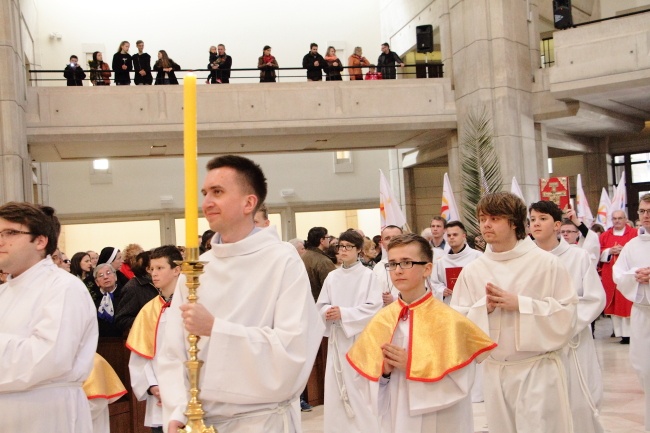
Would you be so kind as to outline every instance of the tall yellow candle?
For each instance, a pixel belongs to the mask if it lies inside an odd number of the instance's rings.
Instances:
[[[198,248],[198,183],[197,160],[197,105],[196,76],[193,74],[189,74],[184,77],[184,158],[185,180],[185,202],[186,248]]]

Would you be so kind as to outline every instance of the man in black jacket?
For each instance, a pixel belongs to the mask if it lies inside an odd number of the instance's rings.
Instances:
[[[85,79],[86,75],[82,67],[78,63],[78,59],[76,55],[72,55],[70,58],[70,63],[66,67],[64,71],[64,76],[67,80],[67,86],[83,86],[83,79]]]
[[[144,53],[144,43],[141,39],[135,43],[139,53],[132,55],[132,60],[134,71],[134,83],[137,85],[152,85],[153,81],[151,66],[151,57],[148,53]]]
[[[318,53],[318,45],[315,43],[311,43],[310,48],[310,52],[305,55],[303,59],[303,68],[307,69],[307,81],[322,81],[323,71],[327,69],[327,63],[323,57]]]
[[[231,74],[232,62],[231,56],[227,55],[225,45],[219,44],[217,47],[218,55],[215,61],[208,66],[216,72],[210,76],[212,76],[211,83],[214,84],[220,83],[221,84],[225,84],[229,83],[229,79]]]
[[[402,67],[404,67],[404,64],[401,59],[396,53],[391,51],[388,43],[383,43],[381,48],[382,52],[378,59],[377,65],[377,69],[382,75],[384,80],[387,79],[396,79],[396,70],[395,65],[398,64]]]

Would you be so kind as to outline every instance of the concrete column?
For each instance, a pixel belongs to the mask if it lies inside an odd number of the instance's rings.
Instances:
[[[0,203],[11,201],[33,200],[32,186],[32,176],[27,148],[25,116],[26,90],[25,67],[23,63],[23,52],[20,39],[20,3],[16,0],[0,2],[0,62],[3,72],[0,77]]]
[[[443,71],[444,77],[450,79],[452,88],[454,87],[453,68],[453,57],[451,39],[451,27],[449,7],[449,0],[441,0],[441,12],[439,18],[439,29],[441,42],[441,60],[443,64]]]
[[[462,144],[469,113],[486,109],[492,125],[495,148],[500,161],[505,191],[509,190],[511,180],[514,175],[526,195],[536,189],[540,173],[531,102],[532,81],[531,58],[531,40],[528,19],[528,3],[524,0],[448,0],[451,20],[451,38],[459,136],[458,140]]]
[[[614,183],[611,167],[611,156],[609,152],[609,138],[594,138],[594,147],[596,151],[583,154],[584,167],[589,167],[582,175],[583,188],[587,197],[588,202],[593,214],[597,210],[603,186],[609,192],[608,187]]]

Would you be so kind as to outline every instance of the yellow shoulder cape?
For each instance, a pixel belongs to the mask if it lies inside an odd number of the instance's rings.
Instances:
[[[129,333],[126,343],[127,348],[144,358],[151,359],[155,356],[156,350],[156,338],[161,314],[168,305],[161,296],[157,296],[145,304],[138,314]]]
[[[480,363],[496,345],[485,333],[466,317],[436,299],[429,292],[422,299],[409,305],[404,304],[400,298],[380,311],[371,321],[346,355],[347,360],[358,373],[372,381],[378,381],[383,371],[383,357],[381,346],[386,343],[390,343],[400,318],[409,320],[410,334],[407,351],[408,355],[406,378],[413,381],[432,382],[438,381],[448,374],[464,367],[476,358]]]
[[[96,353],[94,359],[93,368],[89,376],[83,384],[83,389],[88,399],[105,399],[112,403],[128,392],[127,391],[116,373],[107,361],[103,357]]]

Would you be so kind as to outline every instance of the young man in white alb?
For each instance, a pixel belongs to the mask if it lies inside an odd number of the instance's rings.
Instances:
[[[638,212],[642,226],[639,230],[639,235],[624,246],[613,269],[614,280],[617,284],[618,289],[629,301],[633,302],[630,329],[630,359],[632,366],[638,375],[645,395],[645,430],[650,432],[650,194],[645,194],[640,198]]]
[[[365,239],[355,231],[350,230],[341,233],[337,247],[343,263],[341,267],[330,273],[326,278],[318,299],[316,306],[326,326],[324,337],[328,337],[328,346],[325,379],[324,404],[324,433],[361,433],[379,430],[379,425],[375,416],[363,399],[357,381],[366,379],[360,378],[346,360],[345,355],[367,324],[382,306],[381,289],[373,272],[362,264],[358,258]]]
[[[500,192],[486,195],[478,203],[477,210],[481,233],[488,245],[484,254],[464,268],[456,284],[450,305],[472,320],[498,344],[484,364],[484,393],[488,425],[502,433],[573,433],[565,370],[560,352],[573,336],[577,317],[576,310],[578,299],[569,273],[555,256],[538,248],[525,233],[527,210],[523,201],[512,193]]]
[[[540,201],[531,205],[529,211],[531,224],[530,229],[538,247],[557,256],[570,273],[579,299],[577,310],[577,324],[572,338],[564,351],[568,379],[569,399],[571,407],[574,431],[582,433],[600,433],[604,431],[598,417],[603,391],[602,374],[591,331],[590,325],[601,313],[605,304],[605,294],[603,286],[589,253],[576,245],[570,245],[562,237],[558,238],[558,228],[567,229],[567,225],[562,224],[563,211],[552,201]],[[575,229],[573,223],[568,223]]]

